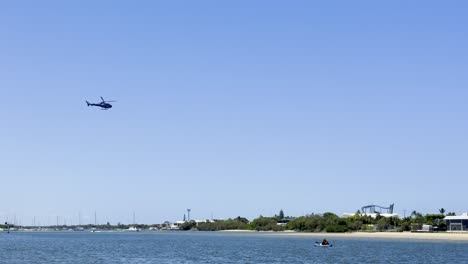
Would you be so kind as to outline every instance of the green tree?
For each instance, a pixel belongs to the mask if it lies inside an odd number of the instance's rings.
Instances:
[[[234,220],[238,221],[245,224],[248,224],[249,222],[247,218],[238,216],[238,218],[237,216]]]
[[[442,214],[425,214],[426,224],[435,225],[436,225],[443,220],[445,216]]]
[[[223,220],[217,220],[213,222],[200,223],[197,225],[197,229],[201,231],[208,231],[229,230],[246,230],[251,229],[248,224],[250,222],[245,217],[241,217],[239,216],[233,219]]]
[[[255,219],[250,223],[251,229],[259,231],[268,231],[272,230],[274,231],[278,231],[283,228],[277,225],[277,218],[273,217],[266,217],[260,216],[259,218]]]
[[[446,211],[444,208],[440,208],[439,210],[440,214],[444,215]]]
[[[192,220],[191,221],[185,222],[179,226],[179,230],[191,230],[191,229],[196,227],[196,222]]]
[[[323,231],[323,227],[321,225],[321,221],[324,217],[316,215],[311,214],[313,215],[302,216],[291,220],[286,226],[287,229],[290,230],[302,231],[315,232]]]
[[[334,219],[339,218],[336,214],[329,212],[327,212],[323,214],[323,217],[326,218],[332,218]]]
[[[349,231],[348,223],[346,220],[346,219],[341,218],[339,219],[335,219],[334,223],[328,223],[324,230],[327,232],[345,232]]]
[[[391,220],[390,218],[382,217],[378,220],[377,225],[377,230],[382,231],[389,229],[389,228],[391,224]]]
[[[284,218],[285,216],[283,210],[281,209],[279,213],[279,218],[280,220]]]
[[[401,219],[400,223],[400,227],[401,231],[410,231],[411,229],[411,225],[412,219],[410,217],[406,217],[402,219]]]

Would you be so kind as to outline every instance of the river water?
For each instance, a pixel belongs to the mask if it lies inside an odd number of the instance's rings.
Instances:
[[[86,232],[33,232],[29,233],[16,232],[8,234],[4,232],[0,234],[0,263],[97,263],[266,263],[270,264],[277,263],[468,263],[468,242],[442,241],[425,241],[409,240],[349,238],[343,239],[328,239],[335,246],[331,248],[319,248],[312,245],[319,239],[312,237],[299,237],[280,235],[272,233],[188,232],[141,232],[137,233],[115,232],[90,233]]]

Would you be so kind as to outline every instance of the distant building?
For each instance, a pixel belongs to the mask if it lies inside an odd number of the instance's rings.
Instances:
[[[462,215],[458,216],[447,216],[443,219],[446,223],[447,227],[447,231],[468,231],[468,213],[463,213]]]
[[[432,232],[434,231],[434,227],[432,225],[422,224],[412,224],[412,232]]]
[[[215,221],[208,219],[204,220],[192,220],[195,221],[196,225],[199,225],[201,223],[210,223]]]
[[[185,223],[191,222],[195,222],[195,223],[197,226],[202,223],[211,223],[216,221],[217,220],[212,220],[206,219],[208,220],[193,220],[189,221],[185,220],[180,220],[173,223],[170,223],[169,228],[171,230],[179,230],[181,225],[183,225]]]
[[[180,226],[186,222],[187,221],[176,221],[176,222],[171,224],[170,226],[170,230],[179,230]]]
[[[278,224],[276,225],[283,226],[290,222],[293,218],[285,217],[287,218],[284,218],[278,221],[277,223]]]

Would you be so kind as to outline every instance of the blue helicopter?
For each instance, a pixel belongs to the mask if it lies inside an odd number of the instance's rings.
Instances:
[[[112,105],[108,103],[111,102],[117,102],[115,101],[105,101],[103,97],[100,97],[102,101],[101,102],[96,104],[94,103],[88,103],[90,102],[86,101],[88,107],[90,106],[94,106],[101,107],[101,110],[107,110],[113,107],[112,106]]]

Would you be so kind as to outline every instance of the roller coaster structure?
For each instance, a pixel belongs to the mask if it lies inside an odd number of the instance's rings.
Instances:
[[[371,214],[376,213],[383,214],[381,213],[393,214],[393,210],[394,204],[390,204],[390,206],[388,207],[384,207],[377,205],[371,205],[363,206],[361,209],[361,213],[366,214]]]

